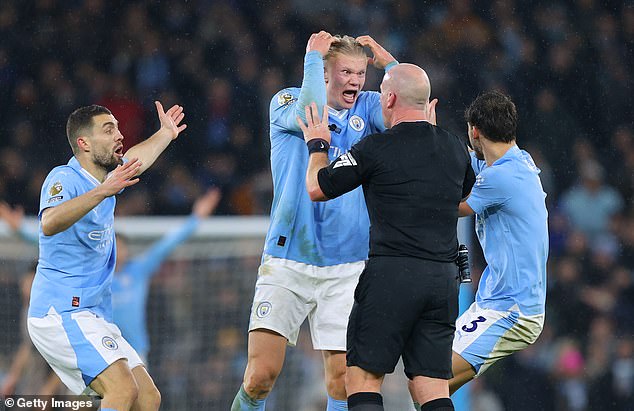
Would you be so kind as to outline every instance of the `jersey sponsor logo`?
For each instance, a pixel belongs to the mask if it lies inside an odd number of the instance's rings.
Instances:
[[[103,230],[95,230],[88,233],[88,238],[94,241],[101,241],[108,238],[112,231],[112,227],[107,227]]]
[[[114,339],[112,337],[108,336],[104,336],[102,339],[102,344],[106,349],[111,350],[113,351],[118,349],[118,345]]]
[[[297,101],[297,98],[293,97],[290,93],[286,92],[288,93],[283,93],[278,95],[278,104],[281,106],[287,106],[291,104],[296,101]]]
[[[261,302],[258,306],[256,310],[256,314],[259,318],[263,318],[269,315],[272,309],[272,304],[269,302],[264,301],[266,302]]]
[[[56,196],[63,191],[63,187],[61,183],[59,181],[52,184],[49,190],[49,195],[52,196]]]
[[[72,301],[71,303],[72,307],[79,307],[80,305],[80,297],[76,296],[74,296],[72,297]]]
[[[354,159],[352,155],[348,152],[340,156],[337,161],[333,167],[334,168],[349,166],[356,166],[357,164],[356,160]]]
[[[364,129],[365,123],[363,119],[357,115],[353,115],[350,119],[349,122],[350,126],[356,131],[360,131]]]

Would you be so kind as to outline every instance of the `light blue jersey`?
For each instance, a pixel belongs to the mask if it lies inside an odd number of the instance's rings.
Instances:
[[[472,153],[472,165],[477,176],[476,182],[466,203],[476,212],[476,231],[488,265],[482,275],[476,296],[476,302],[480,307],[501,311],[508,310],[515,306],[525,315],[535,315],[543,313],[545,308],[546,282],[546,267],[549,247],[548,243],[547,210],[545,204],[545,195],[538,175],[539,171],[529,153],[514,146],[489,167]]]
[[[116,259],[113,225],[114,221],[115,196],[110,196],[105,199],[83,217],[63,232],[50,236],[44,235],[40,223],[39,234],[39,260],[32,288],[29,312],[29,317],[44,317],[52,306],[59,313],[88,309],[110,322],[112,316],[110,287]],[[81,166],[74,156],[67,165],[55,167],[49,174],[42,187],[39,211],[40,219],[45,209],[57,206],[71,199],[79,196],[97,187],[101,183]]]
[[[132,259],[115,273],[112,283],[113,316],[114,322],[120,329],[123,336],[142,357],[146,357],[149,346],[146,323],[146,303],[151,279],[167,256],[180,244],[186,240],[196,229],[200,221],[198,217],[191,215],[184,224],[173,232],[168,234],[158,241],[142,254]]]
[[[276,94],[270,104],[271,165],[274,185],[274,195],[271,214],[271,223],[267,234],[264,253],[271,256],[317,266],[328,266],[359,261],[367,259],[369,243],[369,220],[362,190],[359,188],[336,199],[326,202],[316,203],[311,201],[305,187],[305,177],[309,154],[296,120],[296,115],[305,116],[304,106],[314,101],[322,108],[326,99],[323,62],[319,53],[314,51],[306,54],[304,69],[304,82],[301,88],[287,88]],[[333,109],[329,110],[329,124],[334,125],[329,156],[330,162],[347,151],[358,141],[369,134],[384,130],[378,92],[361,91],[352,109],[338,111]]]

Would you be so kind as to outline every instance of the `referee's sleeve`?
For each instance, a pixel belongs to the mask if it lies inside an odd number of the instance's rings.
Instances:
[[[354,189],[363,183],[368,171],[368,162],[364,157],[358,143],[348,152],[343,154],[336,159],[328,166],[318,171],[318,182],[321,189],[325,196],[329,199],[333,199]]]

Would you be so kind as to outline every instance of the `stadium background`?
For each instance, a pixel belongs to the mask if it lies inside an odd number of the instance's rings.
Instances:
[[[546,327],[536,345],[497,365],[472,386],[472,410],[631,410],[634,406],[634,146],[632,90],[633,73],[634,3],[630,1],[480,1],[350,0],[206,1],[172,2],[86,0],[0,1],[0,199],[24,206],[28,214],[36,213],[41,182],[51,167],[66,162],[70,154],[63,127],[70,110],[93,102],[109,107],[121,122],[127,148],[150,134],[157,126],[152,100],[183,104],[189,128],[135,187],[118,198],[118,216],[187,214],[194,198],[212,184],[221,188],[224,195],[218,214],[236,216],[268,214],[272,190],[268,158],[268,102],[276,90],[301,83],[303,53],[310,33],[323,29],[353,35],[370,34],[401,61],[417,63],[426,69],[432,81],[432,95],[439,98],[439,125],[464,135],[463,108],[481,91],[496,87],[513,96],[520,114],[518,144],[531,152],[541,170],[550,214],[551,249]],[[261,242],[230,238],[226,233],[200,238],[180,249],[153,280],[148,308],[152,347],[148,365],[163,394],[163,410],[227,409],[240,380],[245,360],[246,328]],[[0,250],[0,382],[20,339],[19,279],[37,252],[4,232]],[[284,373],[270,404],[276,410],[321,409],[321,360],[304,334],[298,349],[289,350]],[[369,67],[366,89],[377,89],[381,73]],[[139,250],[152,236],[142,232],[134,246]],[[477,276],[484,263],[475,251],[473,272]],[[258,228],[254,222],[228,221]]]

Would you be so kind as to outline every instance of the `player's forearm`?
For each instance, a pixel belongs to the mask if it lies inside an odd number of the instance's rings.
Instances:
[[[137,158],[141,161],[142,165],[137,175],[141,174],[151,166],[172,141],[172,137],[170,133],[163,130],[159,130],[149,138],[139,143],[128,150],[125,155],[125,158],[130,159]]]
[[[324,194],[319,184],[318,177],[319,170],[328,166],[328,157],[326,153],[314,153],[310,155],[309,160],[306,177],[306,186],[309,196],[312,201],[325,201],[329,199]]]
[[[47,236],[51,236],[64,231],[78,221],[94,208],[107,197],[99,186],[75,198],[69,200],[55,207],[48,208],[43,212],[41,220],[42,230],[43,234]]]
[[[317,103],[318,109],[322,109],[327,101],[325,80],[324,77],[324,65],[322,55],[317,51],[312,51],[306,54],[304,62],[304,75],[301,89],[298,97],[298,101],[296,105],[296,114],[306,122],[304,107],[313,102]]]

